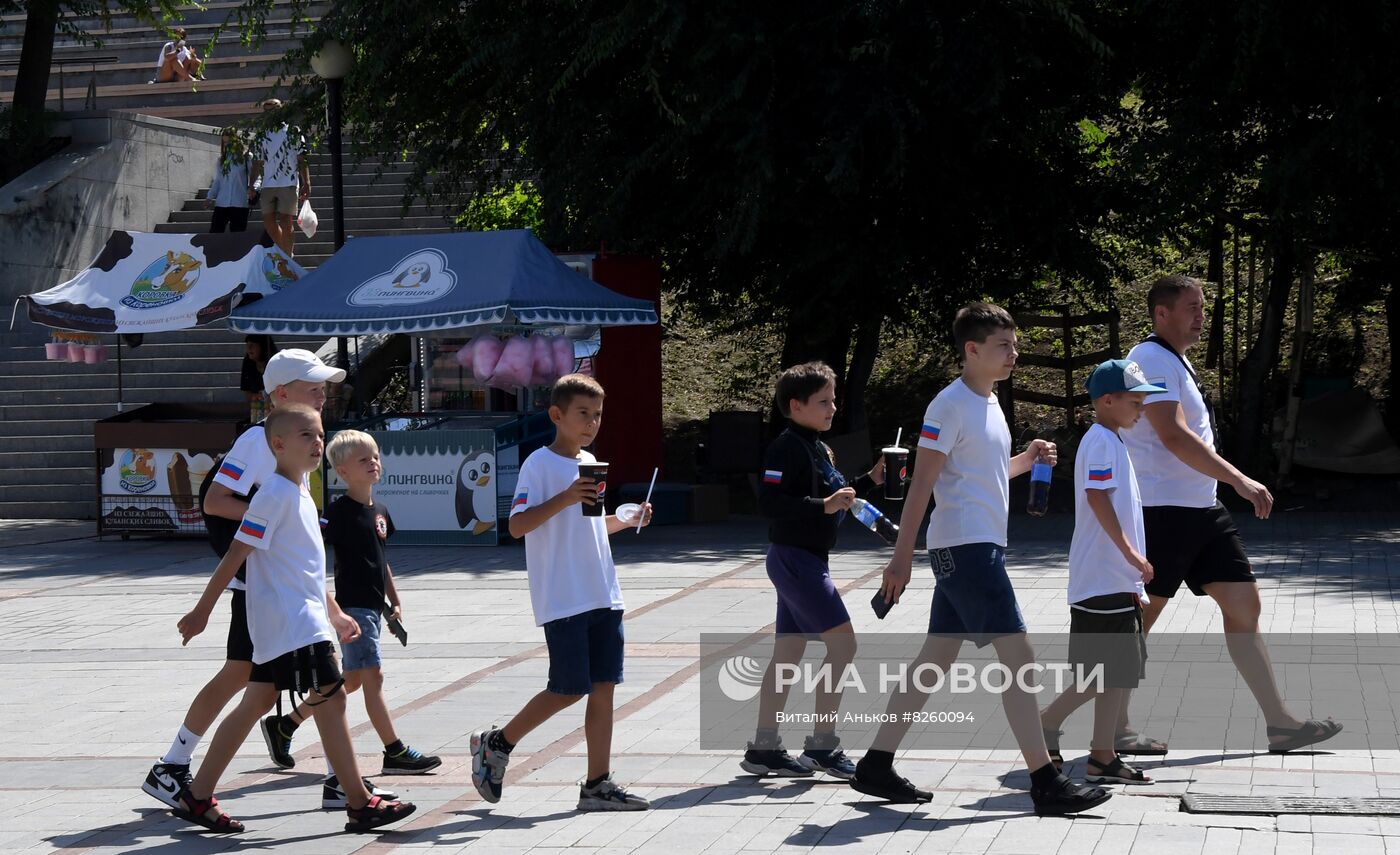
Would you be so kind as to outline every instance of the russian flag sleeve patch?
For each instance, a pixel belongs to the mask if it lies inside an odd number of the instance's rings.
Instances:
[[[1090,464],[1088,471],[1088,480],[1098,482],[1109,481],[1113,479],[1113,470],[1111,464],[1106,463],[1104,464]]]
[[[928,421],[923,423],[920,438],[936,442],[938,441],[941,434],[941,422],[935,421]]]
[[[782,481],[782,472],[779,470],[765,470],[763,480],[767,484],[780,484]]]
[[[232,458],[225,458],[222,463],[218,471],[219,475],[232,479],[236,481],[242,479],[246,466],[243,462]]]
[[[528,504],[528,491],[521,491],[517,493],[512,502],[511,509],[513,511]]]
[[[246,514],[240,526],[239,533],[260,541],[264,539],[268,523],[263,519],[250,514]]]

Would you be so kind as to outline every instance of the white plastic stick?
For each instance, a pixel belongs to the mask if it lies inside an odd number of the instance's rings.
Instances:
[[[900,440],[902,437],[902,426],[898,428],[897,433],[896,439],[894,445],[897,448],[900,444]]]
[[[640,535],[645,519],[646,505],[649,503],[659,470],[658,466],[654,471],[646,497],[642,506],[639,510],[639,519],[636,533]]]

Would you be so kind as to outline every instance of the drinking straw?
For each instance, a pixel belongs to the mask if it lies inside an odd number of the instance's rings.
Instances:
[[[899,446],[902,435],[902,426],[897,429],[897,434],[894,446]]]
[[[639,511],[639,518],[636,533],[640,535],[645,519],[645,506],[649,503],[659,470],[659,467],[654,469],[650,485],[643,504]]]

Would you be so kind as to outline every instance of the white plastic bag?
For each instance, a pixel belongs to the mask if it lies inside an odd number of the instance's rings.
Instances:
[[[318,227],[318,218],[311,206],[308,199],[302,205],[297,220],[297,225],[308,239],[314,237]]]

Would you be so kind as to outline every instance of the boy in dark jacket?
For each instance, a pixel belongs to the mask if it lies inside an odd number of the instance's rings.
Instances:
[[[757,732],[740,765],[751,774],[806,778],[819,770],[845,780],[854,775],[855,765],[844,755],[835,728],[840,689],[816,692],[814,734],[806,740],[804,753],[795,759],[783,748],[777,725],[787,697],[776,685],[778,665],[801,662],[808,637],[820,637],[828,652],[824,664],[839,676],[854,657],[856,645],[849,615],[829,574],[828,554],[836,539],[837,528],[858,495],[884,482],[883,460],[850,485],[836,469],[832,451],[818,437],[830,428],[835,412],[835,373],[825,363],[811,362],[789,368],[778,377],[775,394],[777,407],[791,422],[767,449],[759,501],[760,511],[770,522],[766,568],[777,592],[776,638],[773,659],[765,673]]]

